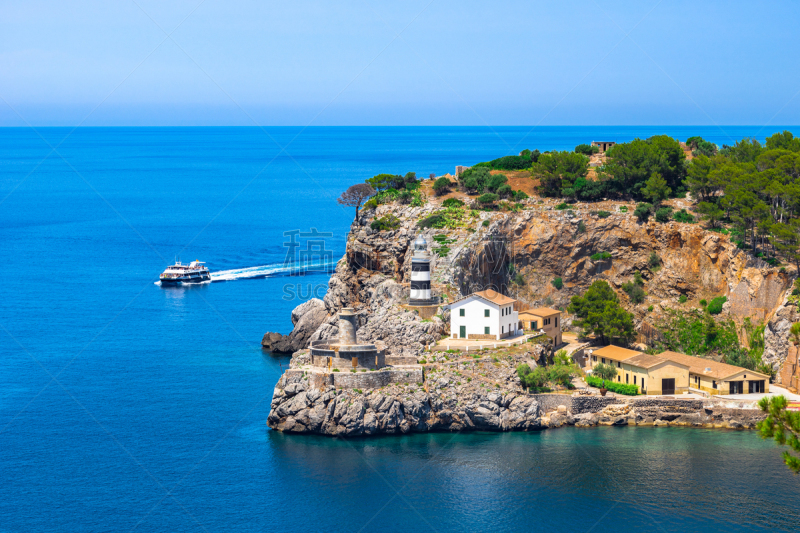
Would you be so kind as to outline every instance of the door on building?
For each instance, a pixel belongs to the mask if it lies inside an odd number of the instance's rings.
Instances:
[[[729,383],[729,394],[743,394],[743,381],[732,381],[730,382]]]
[[[675,393],[675,378],[670,378],[668,379],[662,379],[662,394],[666,395]]]
[[[758,393],[764,393],[764,380],[759,380],[757,381],[749,381],[749,394]]]
[[[459,337],[462,338],[466,338],[466,326],[461,325],[459,329]]]

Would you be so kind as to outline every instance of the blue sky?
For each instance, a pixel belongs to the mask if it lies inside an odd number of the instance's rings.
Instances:
[[[800,70],[798,62],[800,3],[787,1],[753,2],[614,1],[498,2],[427,0],[399,2],[356,1],[352,2],[182,1],[128,0],[85,2],[27,0],[23,2],[0,1],[0,126],[48,125],[533,125],[800,124]]]

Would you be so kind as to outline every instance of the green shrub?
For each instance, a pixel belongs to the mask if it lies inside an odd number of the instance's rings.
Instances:
[[[652,251],[648,259],[648,264],[650,268],[654,268],[660,266],[661,262],[661,258],[657,255],[655,251]]]
[[[442,229],[446,228],[451,229],[466,227],[468,221],[466,220],[468,212],[461,208],[457,207],[447,207],[417,222],[417,225],[422,228],[429,228]]]
[[[607,252],[599,252],[594,254],[590,257],[592,261],[598,261],[610,259],[612,257],[611,253]]]
[[[502,198],[512,197],[514,193],[510,185],[506,184],[501,184],[496,190],[497,195]]]
[[[683,304],[684,303],[687,301],[688,301],[688,297],[686,295],[682,294],[681,294],[678,299],[679,303]]]
[[[633,396],[638,394],[638,385],[627,384],[606,380],[605,382],[599,378],[588,374],[585,379],[588,385],[593,387],[602,388],[604,382],[607,390],[620,394]]]
[[[446,177],[439,177],[434,183],[432,187],[437,196],[447,193],[452,185],[455,185]]]
[[[702,307],[706,307],[707,305],[707,301],[705,299],[701,299],[699,302],[699,303]]]
[[[421,228],[443,227],[443,216],[439,214],[433,214],[419,221],[418,221],[417,225]]]
[[[643,289],[641,285],[634,282],[627,282],[622,284],[622,288],[628,295],[632,303],[637,304],[642,303],[646,297],[646,293]]]
[[[507,183],[508,179],[504,174],[495,174],[489,176],[488,181],[485,187],[491,192],[496,192],[502,185]]]
[[[440,257],[445,257],[449,254],[450,250],[450,248],[446,246],[442,246],[438,248],[433,248],[432,251],[438,255]]]
[[[694,216],[689,213],[684,209],[679,210],[681,211],[674,213],[673,218],[675,221],[683,223],[693,223],[695,219],[694,220]]]
[[[643,202],[638,204],[633,214],[641,221],[646,221],[652,213],[653,205],[648,203]]]
[[[576,233],[581,234],[585,233],[586,232],[586,228],[585,223],[581,219],[578,223],[576,230]]]
[[[556,210],[563,210],[568,209],[571,207],[570,204],[562,202],[555,207]]]
[[[485,193],[478,197],[477,200],[480,203],[487,206],[496,202],[499,198],[497,194],[489,193]]]
[[[627,213],[628,211],[628,207],[623,205],[619,207],[619,211],[623,213]]]
[[[727,297],[723,296],[713,298],[708,305],[707,310],[710,314],[715,315],[719,315],[722,311],[723,306],[727,301]]]
[[[373,220],[370,226],[373,230],[384,231],[394,230],[399,226],[401,222],[399,218],[394,215],[390,213],[381,218],[377,218]]]
[[[457,198],[448,198],[442,202],[442,206],[445,207],[460,207],[464,205],[463,201]]]
[[[513,196],[514,200],[518,202],[525,199],[529,198],[529,197],[525,192],[521,190],[518,190],[514,192]]]
[[[545,386],[548,380],[546,369],[542,367],[537,367],[532,370],[528,364],[522,364],[517,367],[517,374],[523,386],[531,392],[546,392],[550,390]]]
[[[563,286],[563,282],[561,277],[556,277],[558,278],[553,279],[551,283],[557,290],[561,290]]]
[[[661,223],[665,223],[670,221],[672,214],[672,209],[669,207],[662,207],[657,210],[655,214],[655,220]]]
[[[600,148],[597,146],[593,146],[583,143],[585,144],[580,144],[576,146],[574,151],[588,156],[599,152]]]
[[[611,214],[610,212],[603,210],[601,210],[597,212],[597,216],[604,219],[605,218],[609,217]]]
[[[490,225],[490,221],[487,219],[482,222],[482,226],[484,227],[488,227]]]
[[[550,383],[562,386],[568,388],[574,388],[571,382],[571,377],[577,373],[576,367],[570,364],[554,364],[547,368],[547,378]]]
[[[654,306],[652,305],[651,304],[648,308],[648,312],[652,312],[654,310]]]

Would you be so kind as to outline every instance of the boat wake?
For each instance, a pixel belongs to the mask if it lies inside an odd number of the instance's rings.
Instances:
[[[337,263],[335,260],[331,262],[320,262],[304,264],[291,264],[287,265],[283,263],[212,272],[211,275],[211,281],[213,282],[272,277],[296,275],[301,273],[318,272],[330,273],[334,271]]]

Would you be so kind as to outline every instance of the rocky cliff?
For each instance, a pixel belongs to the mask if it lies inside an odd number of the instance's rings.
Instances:
[[[437,234],[449,239],[447,255],[433,254],[433,288],[450,299],[490,287],[514,296],[524,305],[566,308],[572,296],[582,293],[596,279],[605,279],[616,289],[624,306],[633,313],[644,342],[666,310],[698,305],[699,300],[723,295],[729,298],[721,318],[729,317],[740,323],[746,317],[765,324],[765,360],[778,369],[788,354],[788,326],[797,319],[796,306],[785,303],[795,275],[791,267],[786,271],[773,267],[737,248],[727,236],[705,230],[698,224],[639,222],[630,212],[619,212],[619,204],[578,204],[570,211],[557,211],[550,202],[529,200],[526,209],[518,212],[477,213],[455,229],[430,229],[422,232],[434,248],[441,246],[432,239]],[[409,245],[418,231],[417,221],[438,210],[438,206],[430,204],[424,207],[383,206],[365,212],[352,224],[345,257],[339,262],[324,300],[303,304],[291,314],[295,328],[289,336],[265,335],[264,347],[291,353],[306,346],[309,340],[332,337],[337,333],[335,315],[343,306],[354,306],[359,313],[363,341],[383,341],[393,355],[416,356],[420,349],[447,332],[447,311],[440,311],[428,322],[402,307],[408,288],[411,249]],[[620,288],[638,271],[644,276],[647,299],[635,306]],[[399,228],[389,231],[373,231],[368,224],[375,218],[391,213],[400,218]],[[594,261],[590,257],[597,252],[610,252],[611,259]],[[651,270],[649,262],[655,252],[661,266]],[[557,290],[552,283],[557,276],[563,279],[563,288]],[[597,213],[605,209],[613,214],[602,219]],[[686,296],[689,302],[678,305],[678,297]],[[569,327],[569,316],[563,322]]]

